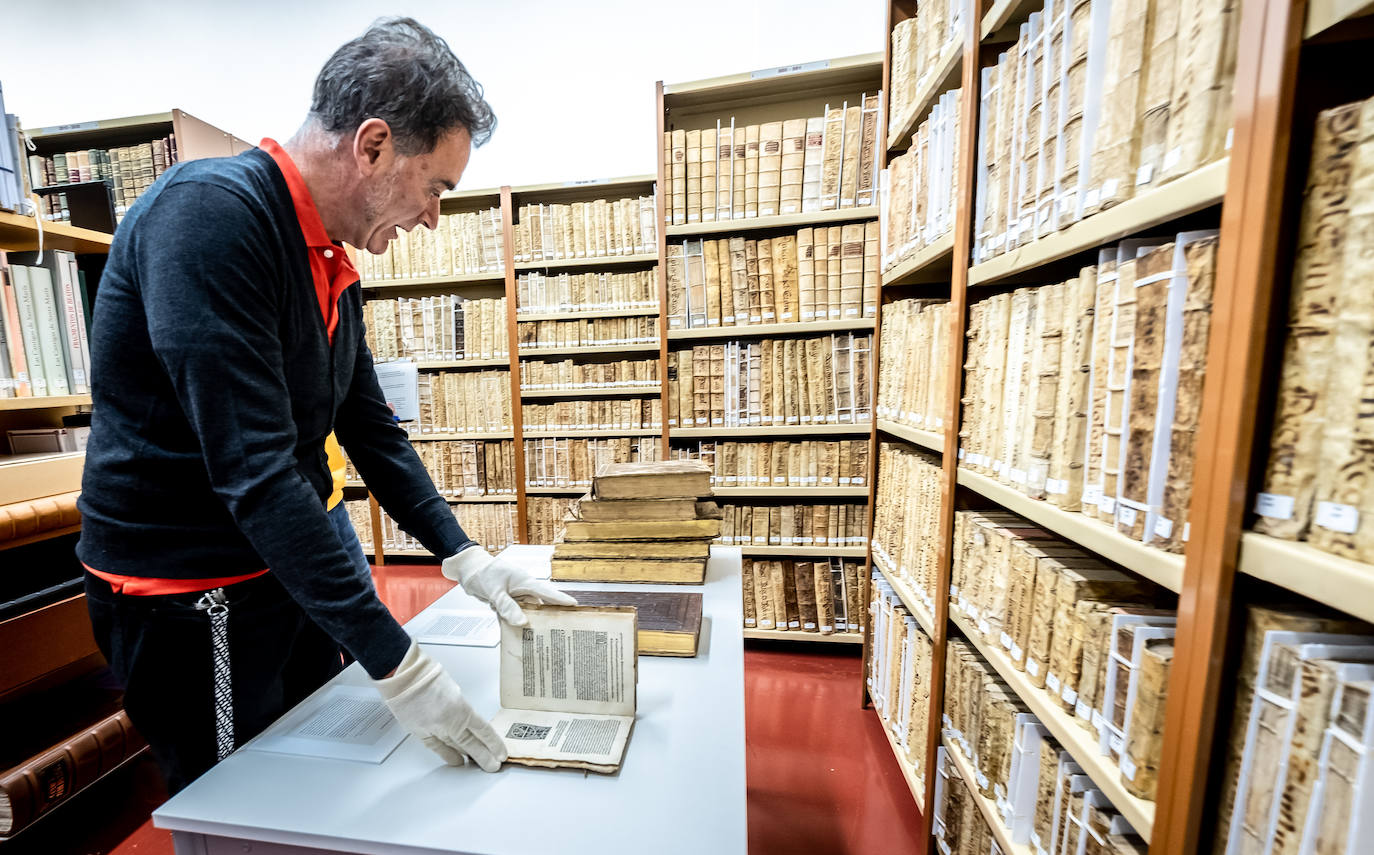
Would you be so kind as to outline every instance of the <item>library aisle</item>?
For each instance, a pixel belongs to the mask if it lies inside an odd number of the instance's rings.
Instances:
[[[754,642],[745,652],[745,679],[749,846],[750,855],[779,855],[801,851],[833,853],[874,852],[896,855],[919,852],[924,838],[923,825],[876,715],[853,702],[861,665],[858,648],[847,645],[804,646]],[[4,855],[49,855],[68,852],[86,855],[173,855],[170,833],[153,827],[148,815],[166,798],[155,765],[147,759],[82,794],[65,811],[4,846]],[[391,564],[373,569],[380,598],[403,623],[453,586],[431,565]]]

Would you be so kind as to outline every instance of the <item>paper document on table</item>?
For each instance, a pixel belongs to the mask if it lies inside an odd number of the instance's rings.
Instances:
[[[430,608],[418,617],[407,627],[417,642],[458,646],[489,647],[496,646],[500,640],[499,620],[490,609],[470,610]]]
[[[311,697],[257,738],[246,744],[244,748],[279,753],[380,763],[405,739],[406,732],[395,719],[376,690],[369,687],[341,686],[332,687]]]
[[[526,605],[527,627],[501,626],[500,710],[492,724],[505,740],[511,762],[539,766],[572,766],[611,773],[619,765],[635,717],[637,670],[637,612],[631,607],[570,607]]]

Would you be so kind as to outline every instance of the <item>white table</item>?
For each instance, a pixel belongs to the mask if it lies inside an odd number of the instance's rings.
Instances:
[[[491,775],[472,766],[450,767],[410,736],[381,765],[240,749],[153,813],[154,825],[172,831],[178,855],[279,855],[327,852],[368,853],[462,853],[472,855],[703,853],[744,855],[747,848],[740,549],[714,547],[705,586],[566,584],[571,588],[702,591],[704,616],[698,657],[687,659],[642,656],[639,663],[638,715],[620,771],[613,775],[508,766]],[[498,708],[497,649],[425,645],[427,652],[442,663],[480,713],[490,718]],[[514,546],[505,553],[546,569],[552,547]],[[470,608],[475,601],[455,587],[430,608]],[[354,663],[330,684],[367,685],[367,675]]]

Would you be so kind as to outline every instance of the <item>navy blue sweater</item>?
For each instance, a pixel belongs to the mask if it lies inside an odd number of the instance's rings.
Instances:
[[[332,347],[320,311],[303,238],[285,179],[269,154],[254,148],[233,158],[194,161],[174,166],[134,205],[115,236],[96,298],[91,335],[94,408],[79,506],[84,521],[77,554],[88,567],[121,575],[185,579],[231,576],[269,568],[312,619],[354,655],[374,678],[397,666],[410,641],[376,595],[370,580],[356,576],[323,506],[333,487],[323,443],[332,429],[372,491],[399,525],[437,555],[445,557],[471,545],[384,401],[364,338],[361,293],[357,283],[342,293]]]

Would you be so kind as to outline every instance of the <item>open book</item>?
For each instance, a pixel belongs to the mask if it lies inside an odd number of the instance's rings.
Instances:
[[[506,743],[510,762],[530,766],[580,768],[609,774],[619,767],[635,717],[637,673],[637,610],[629,607],[576,607],[525,605],[528,626],[512,627],[502,622],[500,669],[500,710],[490,722]]]

